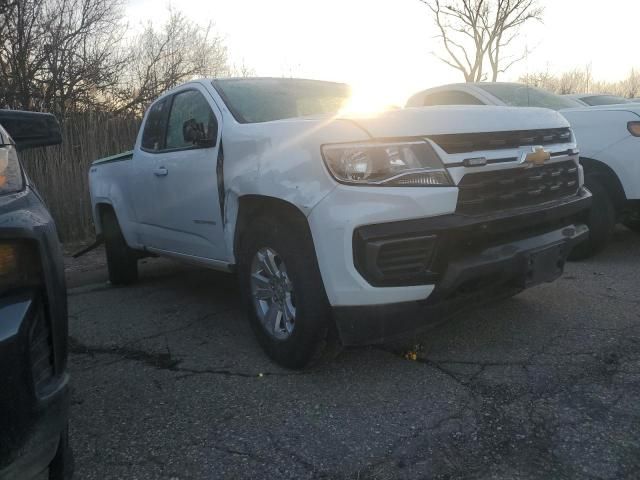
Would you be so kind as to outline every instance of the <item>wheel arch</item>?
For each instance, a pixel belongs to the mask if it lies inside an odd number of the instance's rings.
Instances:
[[[237,262],[243,235],[250,230],[251,220],[261,217],[269,217],[274,219],[302,229],[309,237],[313,241],[309,224],[306,216],[302,210],[297,206],[287,201],[274,197],[256,194],[250,194],[239,197],[237,219],[235,225],[233,245],[233,252]]]
[[[624,189],[620,180],[612,168],[601,161],[590,158],[585,158],[581,157],[580,162],[584,169],[585,177],[589,175],[598,177],[603,186],[606,190],[617,209],[621,209],[625,206],[627,199]]]
[[[103,201],[97,202],[94,207],[93,218],[94,218],[95,228],[96,234],[99,236],[103,234],[103,229],[102,224],[104,215],[106,211],[113,211],[117,219],[117,214],[115,211],[115,209],[111,203]]]

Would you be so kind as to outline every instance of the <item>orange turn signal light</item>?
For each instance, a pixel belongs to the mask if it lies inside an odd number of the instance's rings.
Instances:
[[[8,275],[17,271],[18,259],[18,253],[17,249],[15,245],[9,244],[0,244],[0,276]]]
[[[640,122],[634,121],[628,123],[628,129],[631,134],[636,137],[640,137]]]

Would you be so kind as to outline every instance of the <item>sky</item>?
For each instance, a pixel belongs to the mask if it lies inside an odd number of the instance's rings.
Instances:
[[[128,0],[126,13],[132,33],[148,21],[160,24],[166,17],[169,4],[202,25],[212,21],[228,47],[231,62],[248,66],[259,76],[288,76],[347,82],[370,96],[375,93],[382,102],[400,104],[410,95],[425,88],[463,80],[462,74],[439,61],[433,53],[442,53],[430,10],[417,0],[229,0]],[[610,81],[620,80],[628,75],[632,67],[640,68],[640,58],[635,51],[635,34],[640,17],[640,2],[636,0],[539,0],[539,4],[545,8],[543,24],[532,24],[521,32],[513,46],[514,52],[530,51],[528,57],[498,79],[504,81],[516,80],[523,74],[545,71],[557,73],[590,65],[595,79]]]

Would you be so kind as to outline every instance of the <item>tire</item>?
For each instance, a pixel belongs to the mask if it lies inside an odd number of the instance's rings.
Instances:
[[[49,480],[72,480],[74,469],[74,458],[69,440],[68,427],[62,435],[61,435],[57,451],[49,466]]]
[[[126,285],[134,283],[138,278],[137,253],[128,246],[121,231],[117,218],[113,210],[108,210],[103,213],[102,223],[105,245],[109,278],[110,282],[114,285]]]
[[[610,241],[614,231],[616,223],[616,210],[611,198],[597,176],[588,174],[585,180],[585,186],[592,192],[592,206],[585,219],[586,223],[589,228],[589,235],[588,239],[575,247],[571,253],[569,258],[572,260],[579,260],[588,258],[598,253],[604,249]]]
[[[292,369],[300,369],[316,364],[331,351],[330,344],[335,343],[330,309],[317,263],[314,246],[306,225],[278,220],[259,220],[252,223],[251,230],[241,236],[239,252],[239,278],[242,296],[248,308],[248,318],[259,343],[270,358],[279,365]],[[276,274],[270,274],[269,269],[276,270]]]

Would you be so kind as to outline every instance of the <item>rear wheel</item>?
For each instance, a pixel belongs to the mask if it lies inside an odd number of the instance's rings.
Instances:
[[[316,259],[313,243],[306,229],[288,222],[258,220],[243,237],[239,261],[239,277],[242,292],[247,304],[250,323],[260,344],[272,360],[287,368],[300,369],[318,361],[327,351],[327,343],[330,337],[331,314]]]
[[[102,217],[102,223],[105,245],[109,278],[110,282],[114,285],[125,285],[133,283],[138,279],[138,269],[137,264],[138,256],[136,252],[127,245],[121,230],[116,216],[114,210],[106,210]]]
[[[578,260],[588,258],[598,253],[604,249],[610,241],[614,231],[616,223],[616,210],[611,198],[597,176],[593,175],[588,175],[585,179],[585,186],[592,192],[592,205],[585,220],[589,228],[589,235],[588,239],[576,246],[571,253],[570,260]]]

